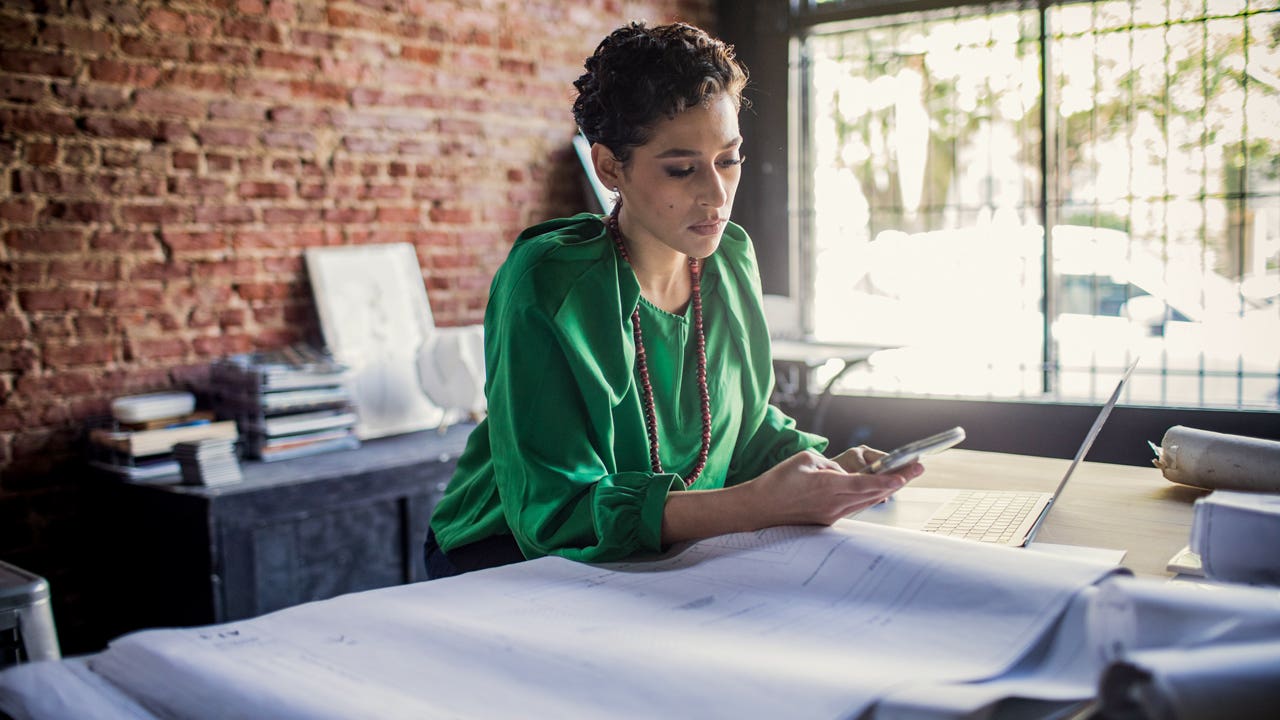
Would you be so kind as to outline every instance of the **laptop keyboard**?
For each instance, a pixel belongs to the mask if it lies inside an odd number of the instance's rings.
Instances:
[[[1031,509],[1044,496],[1041,492],[1021,493],[1006,491],[963,491],[933,514],[922,529],[937,534],[996,543],[1006,543],[1013,538]]]

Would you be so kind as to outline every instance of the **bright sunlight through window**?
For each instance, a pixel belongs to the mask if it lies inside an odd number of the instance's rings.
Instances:
[[[1069,4],[1044,11],[1005,6],[917,13],[819,27],[801,42],[807,211],[803,235],[812,335],[821,342],[881,343],[887,348],[842,378],[840,389],[853,392],[1095,400],[1107,393],[1132,358],[1142,358],[1124,401],[1137,404],[1276,409],[1280,387],[1280,13],[1274,0],[1138,0]]]

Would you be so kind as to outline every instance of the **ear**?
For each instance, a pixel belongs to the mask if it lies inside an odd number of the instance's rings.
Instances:
[[[591,156],[594,169],[602,184],[607,188],[615,191],[620,187],[622,180],[622,165],[617,159],[611,149],[599,143],[591,145]]]

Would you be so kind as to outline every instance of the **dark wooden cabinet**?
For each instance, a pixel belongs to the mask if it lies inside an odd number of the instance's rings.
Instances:
[[[205,624],[247,618],[289,606],[350,592],[424,580],[422,549],[431,512],[441,496],[473,425],[452,426],[443,434],[432,430],[366,441],[361,448],[271,463],[244,461],[244,481],[221,487],[127,483],[116,484],[105,494],[112,504],[113,574],[128,576],[114,597],[120,604],[109,613],[113,620],[112,635],[144,627]]]

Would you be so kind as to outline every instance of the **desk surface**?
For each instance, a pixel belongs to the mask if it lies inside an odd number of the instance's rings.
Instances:
[[[1081,464],[1044,522],[1035,541],[1127,550],[1122,564],[1140,576],[1169,577],[1166,565],[1170,558],[1189,542],[1194,500],[1208,493],[1204,490],[1170,483],[1157,468],[1087,462]],[[1069,465],[1070,460],[953,449],[925,460],[926,473],[911,484],[922,487],[1033,490],[1052,492]]]

